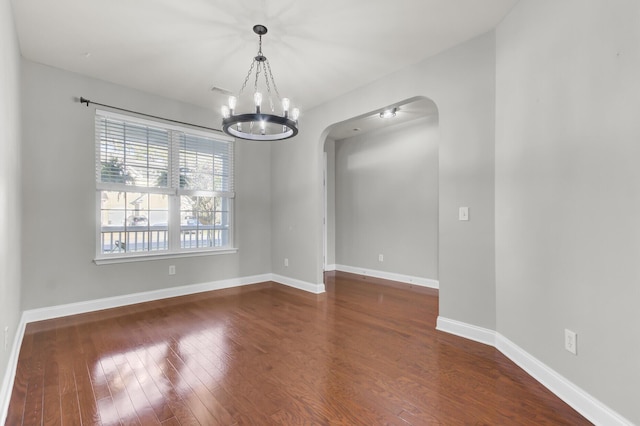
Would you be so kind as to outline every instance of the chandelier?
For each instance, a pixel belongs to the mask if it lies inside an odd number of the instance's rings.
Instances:
[[[281,98],[274,79],[268,59],[262,54],[262,36],[267,33],[267,28],[263,25],[254,25],[253,30],[259,37],[259,47],[257,55],[254,57],[244,82],[237,96],[229,96],[228,105],[222,106],[222,123],[223,131],[230,136],[249,140],[268,141],[285,139],[295,136],[298,132],[298,126],[299,108],[290,109],[290,100],[286,98]],[[254,111],[237,114],[236,108],[242,100],[242,95],[249,81],[253,81],[253,104],[250,108]],[[264,78],[264,86],[267,92],[268,113],[262,112],[263,94],[259,89],[261,74]],[[272,94],[272,88],[281,106],[282,114],[277,116]]]

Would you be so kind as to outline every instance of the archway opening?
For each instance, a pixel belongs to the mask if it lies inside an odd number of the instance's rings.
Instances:
[[[329,128],[324,145],[324,196],[323,263],[325,271],[336,270],[438,288],[438,149],[440,138],[437,106],[429,99],[420,97],[372,111],[336,124]],[[395,116],[385,117],[380,114],[395,108]]]

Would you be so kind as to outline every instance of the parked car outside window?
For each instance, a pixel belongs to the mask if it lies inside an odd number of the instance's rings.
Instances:
[[[148,220],[146,216],[136,216],[132,215],[127,218],[127,226],[147,226],[148,224]]]

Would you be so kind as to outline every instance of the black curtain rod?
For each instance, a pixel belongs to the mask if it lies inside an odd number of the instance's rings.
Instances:
[[[80,97],[79,102],[86,105],[88,107],[90,103],[92,104],[101,106],[117,110],[131,113],[162,120],[178,124],[187,125],[193,127],[214,131],[222,133],[221,129],[217,129],[199,125],[166,118],[153,115],[130,110],[110,105],[100,103],[92,101],[83,97]]]

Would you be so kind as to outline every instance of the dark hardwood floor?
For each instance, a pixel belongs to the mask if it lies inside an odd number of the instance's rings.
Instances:
[[[8,425],[106,424],[221,425],[245,424],[446,425],[574,425],[591,424],[493,348],[434,330],[438,311],[438,291],[367,279],[341,272],[327,274],[327,293],[317,296],[272,283],[193,295],[29,324],[24,337],[7,420]]]

